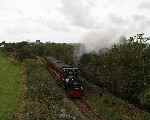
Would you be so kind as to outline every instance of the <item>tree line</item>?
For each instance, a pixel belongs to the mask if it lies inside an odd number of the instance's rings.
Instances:
[[[137,36],[126,39],[124,38],[123,42],[118,42],[120,43],[114,44],[110,49],[106,49],[104,53],[101,49],[98,54],[93,52],[85,54],[81,57],[80,62],[82,74],[86,79],[104,88],[115,95],[127,100],[133,103],[142,105],[147,108],[149,109],[150,107],[150,44],[147,42],[148,38],[147,39],[143,37],[143,34],[138,34]]]
[[[70,44],[62,43],[42,43],[38,44],[34,43],[30,43],[25,41],[21,42],[15,43],[2,43],[4,44],[4,48],[3,48],[7,53],[8,54],[14,57],[19,61],[22,61],[26,59],[31,58],[33,59],[37,57],[38,56],[42,57],[47,56],[52,56],[58,59],[63,61],[68,64],[72,64],[73,63],[73,59],[74,45]]]

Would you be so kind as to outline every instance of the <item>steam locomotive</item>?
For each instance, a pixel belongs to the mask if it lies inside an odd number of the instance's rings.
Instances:
[[[52,57],[46,57],[47,64],[49,72],[52,73],[53,73],[54,77],[62,84],[65,89],[66,93],[67,93],[68,97],[79,98],[83,95],[84,88],[83,87],[83,83],[79,76],[79,68],[75,67],[65,64],[62,62]]]

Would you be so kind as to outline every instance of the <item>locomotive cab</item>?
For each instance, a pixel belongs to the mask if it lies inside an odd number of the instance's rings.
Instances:
[[[66,91],[69,91],[69,96],[74,97],[80,97],[82,93],[83,89],[82,82],[79,78],[79,70],[80,69],[71,67],[69,68],[65,68],[63,69],[64,73],[64,82]]]

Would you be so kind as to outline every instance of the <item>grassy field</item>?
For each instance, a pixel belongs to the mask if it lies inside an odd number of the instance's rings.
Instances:
[[[0,50],[0,120],[6,120],[11,119],[12,115],[16,112],[18,105],[19,98],[20,96],[21,82],[20,82],[22,78],[21,71],[21,65],[17,63],[13,64],[15,63],[10,62],[10,61]]]

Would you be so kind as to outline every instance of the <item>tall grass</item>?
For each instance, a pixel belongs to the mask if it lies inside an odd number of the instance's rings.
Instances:
[[[15,113],[17,109],[19,97],[20,95],[21,81],[22,77],[21,72],[21,65],[18,63],[14,63],[16,64],[11,63],[7,56],[3,53],[0,50],[0,120],[5,120],[10,119],[11,116],[12,118],[13,113]]]

